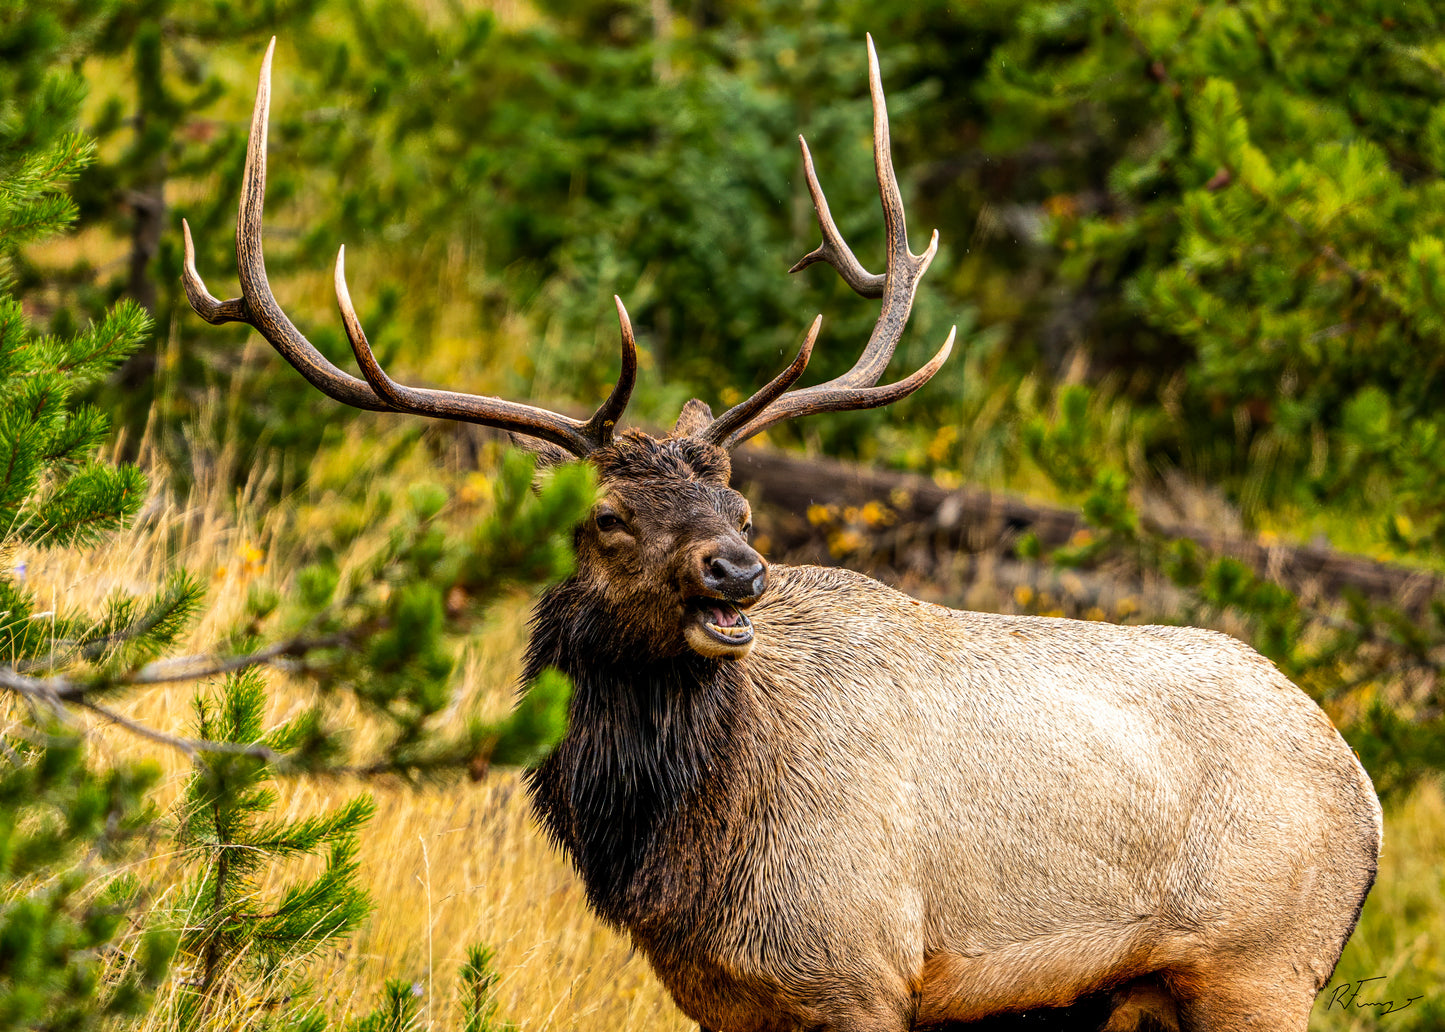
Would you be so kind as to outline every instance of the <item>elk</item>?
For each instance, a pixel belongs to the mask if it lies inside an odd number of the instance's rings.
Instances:
[[[631,934],[683,1011],[709,1032],[901,1032],[1103,998],[1110,1032],[1151,1021],[1178,1030],[1304,1030],[1315,995],[1327,982],[1373,881],[1382,836],[1380,807],[1365,771],[1320,708],[1249,646],[1213,631],[955,611],[919,601],[846,569],[770,564],[749,544],[750,506],[730,485],[730,450],[782,419],[890,404],[923,386],[947,359],[954,335],[926,365],[894,384],[879,385],[938,243],[910,252],[876,54],[867,41],[876,171],[887,232],[886,271],[870,274],[837,231],[804,141],[803,166],[824,241],[793,268],[825,261],[882,312],[855,366],[830,382],[795,390],[820,332],[815,319],[788,369],[720,417],[694,399],[665,437],[617,428],[637,376],[636,343],[620,299],[622,369],[613,392],[587,421],[508,400],[398,385],[377,365],[348,294],[342,249],[334,271],[338,308],[364,379],[345,374],[312,347],[273,299],[261,244],[272,49],[262,63],[236,231],[241,298],[217,300],[198,277],[188,225],[184,281],[193,308],[210,323],[247,322],[323,394],[354,407],[477,423],[535,441],[548,457],[590,461],[599,476],[599,502],[575,533],[576,573],[538,600],[526,656],[527,678],[552,665],[574,681],[569,730],[550,757],[527,776],[539,822],[572,859],[598,915]]]

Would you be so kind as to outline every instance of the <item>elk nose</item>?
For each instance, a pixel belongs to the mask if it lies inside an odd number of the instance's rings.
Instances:
[[[734,601],[756,599],[764,592],[767,582],[767,569],[760,556],[750,548],[743,552],[713,555],[703,561],[703,582],[707,589]]]

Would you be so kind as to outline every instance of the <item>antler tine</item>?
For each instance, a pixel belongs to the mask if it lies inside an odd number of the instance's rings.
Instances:
[[[194,311],[211,324],[218,325],[236,321],[248,321],[243,298],[221,300],[210,294],[196,268],[194,244],[188,221],[182,218],[184,248],[183,285],[190,304]]]
[[[391,407],[363,382],[337,368],[309,343],[276,302],[267,279],[261,242],[266,172],[266,152],[272,64],[276,40],[273,36],[263,59],[248,142],[236,233],[237,264],[242,296],[222,301],[210,295],[196,270],[194,248],[188,224],[183,223],[186,257],[183,280],[192,309],[212,324],[240,321],[252,326],[315,387],[334,399],[361,409],[386,411]]]
[[[857,387],[836,386],[837,381],[785,394],[753,420],[729,435],[719,446],[729,450],[779,422],[798,417],[822,413],[883,407],[910,395],[929,381],[949,358],[957,333],[954,326],[941,348],[926,364],[904,379],[888,385]]]
[[[951,331],[941,350],[926,365],[902,381],[883,387],[875,386],[888,365],[910,315],[917,286],[937,251],[938,235],[935,229],[924,253],[915,256],[909,248],[904,207],[892,161],[889,123],[876,50],[871,34],[867,40],[875,167],[887,237],[887,265],[885,275],[872,274],[861,265],[838,231],[821,188],[806,142],[800,137],[805,174],[823,236],[823,243],[789,270],[793,272],[820,261],[830,263],[849,286],[862,296],[883,299],[879,316],[865,349],[849,371],[825,383],[778,396],[745,422],[733,422],[724,433],[714,429],[718,422],[733,415],[732,409],[702,433],[730,448],[782,420],[822,412],[878,407],[907,396],[930,379],[950,354],[956,331]]]
[[[610,441],[616,420],[630,396],[637,365],[630,324],[624,320],[623,373],[609,398],[588,423],[541,408],[491,397],[407,386],[393,381],[376,360],[354,308],[345,278],[344,247],[339,250],[335,270],[335,287],[338,306],[350,345],[368,384],[391,410],[489,426],[549,441],[582,458]]]
[[[621,335],[622,364],[618,380],[609,396],[593,415],[584,428],[584,432],[605,444],[611,440],[616,424],[629,402],[636,380],[638,361],[634,332],[628,314],[620,296],[614,295]]]
[[[800,378],[808,363],[821,326],[822,316],[818,315],[814,320],[794,361],[781,373],[747,400],[735,406],[713,421],[700,435],[712,443],[725,447],[733,446],[724,443],[736,431],[743,427],[756,416],[762,413],[794,383]]]
[[[272,65],[275,43],[274,36],[263,59],[248,143],[237,228],[237,263],[242,297],[221,301],[209,293],[196,270],[194,248],[188,225],[183,223],[185,242],[184,285],[192,307],[211,324],[238,321],[251,325],[313,385],[331,398],[362,409],[403,412],[491,426],[546,440],[582,458],[611,440],[614,427],[629,400],[636,376],[637,356],[631,326],[618,299],[619,316],[622,322],[622,373],[609,398],[587,423],[541,408],[490,397],[405,386],[391,380],[376,361],[351,301],[344,274],[344,248],[338,253],[335,282],[338,304],[347,335],[366,380],[360,380],[335,367],[300,333],[275,300],[266,275],[262,243],[262,225],[266,172],[266,153]]]
[[[812,157],[804,135],[798,136],[803,161],[805,177],[823,237],[823,243],[793,265],[788,271],[793,274],[820,261],[832,265],[848,285],[861,296],[872,299],[882,298],[886,279],[884,275],[871,273],[858,260],[842,236],[832,217],[825,195],[818,180]]]
[[[887,365],[909,316],[917,284],[931,263],[937,248],[936,229],[923,255],[913,255],[908,246],[905,211],[892,160],[890,129],[876,49],[870,33],[867,37],[870,95],[873,113],[875,168],[884,217],[887,241],[887,267],[882,295],[883,302],[877,324],[863,353],[849,371],[825,386],[851,387],[876,385]]]
[[[390,379],[375,358],[350,296],[345,274],[344,244],[338,250],[334,273],[334,287],[342,322],[354,355],[367,383],[386,403],[389,409],[404,411],[407,403],[400,386]]]

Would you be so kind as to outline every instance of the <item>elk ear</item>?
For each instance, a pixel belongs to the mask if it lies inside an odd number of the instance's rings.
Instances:
[[[536,456],[536,469],[541,470],[570,461],[576,457],[559,446],[537,438],[514,432],[509,432],[508,436],[512,445],[532,453]]]
[[[695,435],[711,424],[714,418],[710,406],[695,398],[688,401],[683,407],[670,436],[675,437],[685,437]]]

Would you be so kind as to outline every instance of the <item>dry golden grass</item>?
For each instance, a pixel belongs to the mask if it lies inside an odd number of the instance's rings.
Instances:
[[[279,808],[284,816],[300,817],[366,790],[374,795],[378,813],[361,839],[362,885],[376,899],[376,911],[350,943],[314,959],[305,973],[335,1017],[355,1016],[374,1007],[385,979],[404,979],[420,989],[427,1026],[452,1027],[456,1014],[456,973],[470,944],[484,942],[496,948],[501,1014],[526,1030],[602,1028],[656,1032],[694,1028],[672,1004],[640,955],[588,912],[580,881],[532,821],[518,775],[501,771],[479,784],[417,790],[390,783],[303,781],[283,784]],[[63,609],[93,607],[114,590],[148,592],[163,581],[168,562],[177,561],[212,581],[207,609],[180,651],[207,652],[242,611],[248,590],[259,577],[286,585],[283,524],[320,518],[330,500],[323,489],[297,510],[265,512],[246,491],[231,495],[231,458],[222,451],[203,464],[205,478],[184,502],[156,495],[137,524],[100,548],[84,552],[56,550],[23,554],[32,586]],[[529,601],[514,597],[496,606],[460,661],[456,712],[475,702],[487,711],[508,707],[518,678]],[[158,801],[173,804],[189,769],[186,757],[116,730],[96,727],[95,745],[101,758],[154,757],[167,773]],[[117,709],[167,732],[186,733],[195,685],[169,685],[138,692]],[[310,702],[305,687],[272,672],[274,716],[279,721]],[[237,1001],[238,1012],[214,1015],[216,1029],[243,1022],[272,994],[267,986],[252,986]],[[177,874],[162,858],[147,863],[145,874],[161,883]],[[150,1024],[161,1027],[174,994],[163,992]],[[263,894],[298,873],[281,869]],[[358,746],[365,749],[367,723],[357,718]],[[400,475],[420,476],[421,449],[412,467]]]

